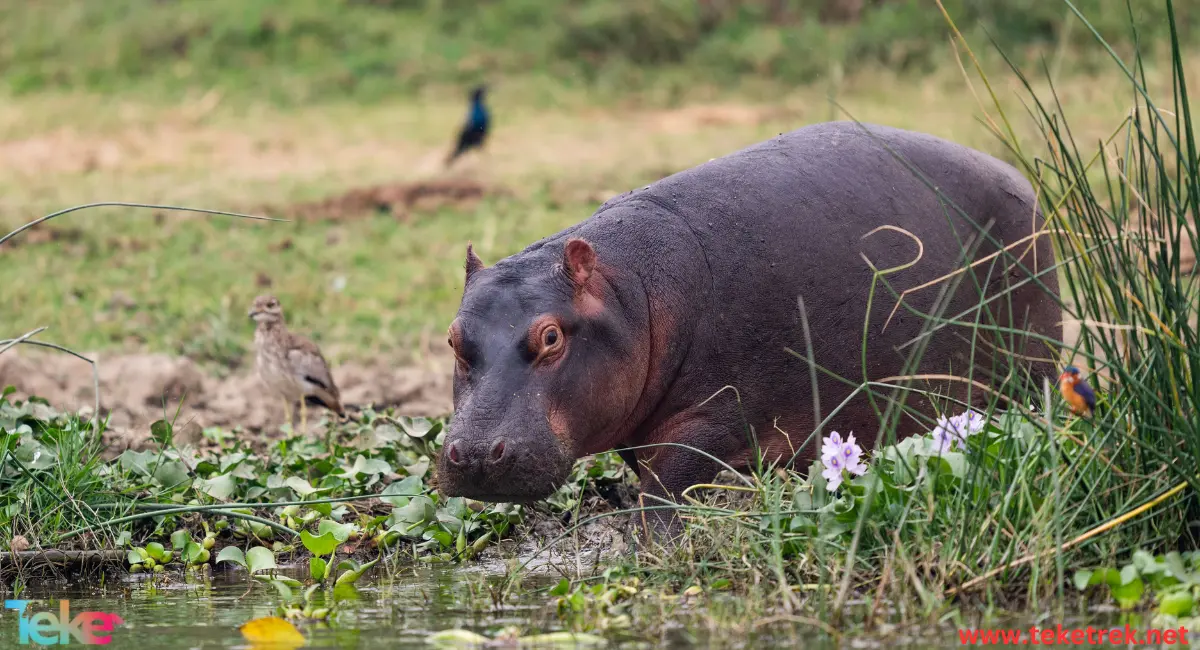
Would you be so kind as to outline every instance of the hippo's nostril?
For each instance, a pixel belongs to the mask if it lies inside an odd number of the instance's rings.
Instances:
[[[451,462],[457,465],[462,463],[461,455],[458,450],[458,442],[453,440],[448,447],[449,458]]]
[[[492,462],[496,462],[500,461],[504,454],[505,450],[505,439],[501,438],[492,443],[490,454]]]

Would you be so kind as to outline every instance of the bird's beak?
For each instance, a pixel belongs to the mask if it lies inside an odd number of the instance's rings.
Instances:
[[[252,309],[248,313],[248,317],[252,319],[260,313],[260,312],[257,311]]]

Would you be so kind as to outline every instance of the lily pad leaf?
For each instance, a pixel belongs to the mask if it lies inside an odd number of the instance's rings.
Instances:
[[[327,563],[323,558],[314,556],[310,560],[309,565],[310,573],[310,577],[314,580],[319,582],[325,579],[327,567]],[[306,541],[305,546],[312,552],[311,548]],[[306,531],[302,531],[302,536]]]
[[[380,495],[380,499],[396,507],[402,507],[408,504],[412,497],[421,495],[423,484],[420,476],[411,475],[401,480],[392,483],[385,487]]]
[[[213,498],[219,500],[227,500],[234,493],[236,486],[232,474],[220,474],[209,479],[197,479],[193,484],[196,489]]]
[[[235,546],[229,546],[222,549],[217,556],[216,563],[231,562],[248,569],[246,558],[242,550]]]
[[[259,546],[250,549],[246,556],[246,561],[251,573],[257,573],[261,571],[278,568],[275,559],[274,553],[269,549]]]
[[[335,536],[330,532],[315,536],[307,530],[301,531],[301,540],[307,550],[316,556],[322,556],[331,554],[335,551],[339,543]]]
[[[322,519],[318,524],[318,533],[322,535],[327,534],[332,534],[339,543],[346,541],[354,530],[355,526],[352,524],[342,524],[329,519]]]
[[[307,480],[296,476],[291,476],[284,481],[284,485],[290,488],[300,496],[305,497],[317,491]]]

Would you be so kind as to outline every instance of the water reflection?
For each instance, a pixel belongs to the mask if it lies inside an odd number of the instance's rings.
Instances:
[[[331,625],[300,624],[309,648],[370,649],[430,648],[425,639],[432,632],[459,627],[490,636],[509,625],[530,632],[550,632],[563,629],[544,591],[534,591],[557,581],[551,576],[526,576],[515,598],[496,605],[502,576],[453,566],[423,565],[392,572],[378,568],[367,574],[339,605]],[[95,580],[84,583],[40,583],[23,590],[19,599],[37,601],[29,605],[30,613],[59,612],[60,599],[68,599],[71,616],[87,611],[115,613],[123,619],[106,648],[148,650],[248,648],[238,628],[252,618],[274,615],[280,597],[270,585],[249,581],[243,571],[221,571],[213,575],[155,585],[142,575],[103,584]],[[612,637],[612,647],[690,648],[695,647],[917,648],[962,647],[955,626],[908,626],[889,632],[886,626],[865,637],[843,640],[840,646],[808,624],[772,628],[778,636],[766,636],[744,613],[744,604],[731,597],[710,599],[706,611],[688,607],[668,613],[656,624],[634,625],[650,638]],[[18,644],[18,624],[14,611],[0,611],[0,649],[44,647]],[[1053,627],[1052,616],[1027,615],[990,626],[1028,629],[1030,624]],[[1117,622],[1116,614],[1067,618],[1077,627]],[[306,570],[294,568],[283,572],[303,581]],[[319,607],[328,604],[318,595],[313,604]],[[723,625],[712,626],[715,619],[726,621]],[[69,645],[83,647],[77,640]]]
[[[202,648],[247,648],[237,627],[254,617],[274,615],[280,597],[268,584],[249,584],[245,572],[220,571],[213,575],[153,586],[147,577],[135,577],[101,586],[95,584],[39,583],[24,590],[18,598],[31,601],[29,613],[59,612],[59,599],[68,599],[72,618],[85,610],[114,613],[123,619],[106,647],[144,650]],[[466,574],[451,567],[420,566],[389,576],[381,570],[364,577],[341,604],[331,626],[301,625],[301,629],[309,641],[308,648],[428,648],[424,638],[433,631],[458,627],[486,634],[508,625],[528,625],[537,612],[545,611],[546,595],[520,590],[528,596],[495,608],[491,594],[502,578]],[[15,611],[0,611],[0,648],[18,648],[18,625]],[[541,616],[538,624],[549,631],[555,629],[553,617]],[[305,572],[294,569],[284,572],[302,580]],[[526,580],[527,586],[543,586],[547,581]]]

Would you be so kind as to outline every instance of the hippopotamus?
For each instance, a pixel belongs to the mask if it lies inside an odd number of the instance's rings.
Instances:
[[[758,461],[790,463],[803,470],[820,452],[818,408],[829,432],[853,433],[866,449],[884,428],[902,435],[929,430],[914,415],[881,427],[881,412],[904,392],[906,411],[930,417],[943,405],[927,391],[953,396],[969,390],[974,404],[991,396],[979,384],[997,385],[1006,376],[1036,380],[1054,372],[1047,342],[1061,339],[1061,305],[1048,238],[1031,236],[1043,226],[1032,185],[1014,168],[992,156],[930,135],[858,122],[830,122],[801,128],[611,198],[586,219],[488,267],[467,243],[462,301],[447,335],[454,356],[453,413],[437,463],[436,481],[442,494],[493,502],[530,502],[549,496],[566,480],[576,458],[616,449],[638,474],[642,502],[677,500],[689,486],[711,482],[725,465],[741,470]],[[656,509],[649,532],[680,531],[677,518]],[[874,396],[858,388],[882,380],[919,391],[874,387]],[[942,379],[974,375],[974,383]],[[909,363],[923,346],[918,366]]]

